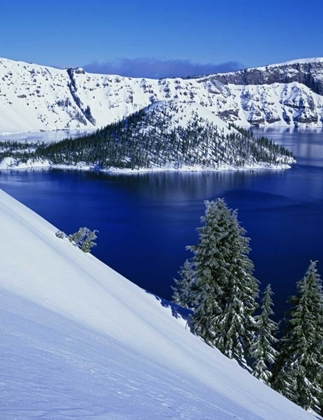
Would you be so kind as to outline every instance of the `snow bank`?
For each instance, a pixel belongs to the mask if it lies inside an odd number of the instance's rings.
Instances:
[[[0,161],[0,170],[3,169],[24,169],[24,170],[28,169],[32,169],[36,168],[41,169],[41,168],[46,169],[50,167],[51,166],[48,160],[42,160],[34,161],[30,159],[26,162],[22,162],[14,158],[10,157],[7,157]]]

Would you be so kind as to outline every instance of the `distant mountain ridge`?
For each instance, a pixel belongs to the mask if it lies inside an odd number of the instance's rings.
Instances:
[[[318,59],[298,60],[292,61],[284,63],[269,65],[265,67],[245,69],[234,72],[212,75],[210,76],[224,84],[245,85],[261,85],[279,83],[288,83],[297,82],[305,85],[315,93],[323,96],[323,58],[316,58]]]
[[[43,130],[97,128],[116,122],[129,115],[160,101],[178,101],[184,105],[195,103],[223,121],[243,125],[264,125],[321,127],[323,123],[323,57],[313,59],[299,60],[229,73],[215,74],[193,78],[152,79],[123,77],[115,75],[102,75],[87,73],[81,68],[63,70],[32,64],[4,59],[0,59],[0,132],[36,131]]]

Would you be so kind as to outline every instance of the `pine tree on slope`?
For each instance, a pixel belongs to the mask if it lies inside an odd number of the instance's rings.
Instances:
[[[251,354],[255,361],[253,364],[253,370],[252,374],[257,378],[266,384],[269,385],[271,377],[272,377],[271,368],[275,362],[279,352],[274,348],[274,344],[279,341],[275,337],[275,333],[278,329],[277,323],[270,319],[270,315],[274,314],[272,309],[273,303],[271,296],[273,295],[270,283],[265,289],[261,307],[262,311],[260,315],[255,317],[257,324],[257,333],[251,347]]]
[[[280,345],[280,355],[274,368],[273,381],[272,380],[273,388],[297,404],[308,410],[319,411],[319,406],[323,396],[320,381],[322,378],[322,368],[323,312],[323,299],[321,282],[316,267],[316,262],[311,262],[304,278],[297,283],[298,294],[291,297],[289,301],[292,305]]]
[[[245,235],[245,231],[240,225],[237,219],[237,212],[229,209],[222,198],[212,202],[207,201],[205,216],[200,219],[205,225],[198,229],[199,236],[198,245],[187,247],[193,252],[192,267],[194,271],[194,280],[190,283],[189,290],[194,313],[191,319],[191,327],[193,332],[198,335],[208,344],[217,347],[227,356],[235,359],[244,364],[246,355],[249,350],[252,336],[255,329],[255,321],[252,315],[257,306],[256,301],[258,294],[258,281],[252,276],[253,265],[248,256],[249,250],[249,240]]]
[[[191,299],[192,299],[191,294],[191,286],[194,281],[194,271],[192,266],[192,262],[190,260],[186,260],[180,270],[178,274],[180,275],[180,279],[174,279],[175,285],[172,289],[174,292],[172,297],[172,301],[177,304],[185,308],[189,308],[192,306]]]

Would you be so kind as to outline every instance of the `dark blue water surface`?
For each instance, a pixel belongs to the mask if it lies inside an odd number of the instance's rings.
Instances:
[[[287,308],[285,301],[289,295],[295,293],[295,283],[303,277],[310,260],[320,260],[318,268],[323,273],[323,131],[276,130],[266,130],[266,135],[290,148],[297,157],[298,163],[288,170],[205,173],[163,173],[132,175],[103,175],[91,173],[49,171],[2,171],[0,178],[0,188],[31,208],[60,229],[70,234],[83,226],[99,230],[97,245],[93,254],[138,285],[167,299],[171,297],[171,285],[185,259],[192,255],[185,249],[186,245],[195,244],[197,240],[196,227],[200,226],[200,217],[204,212],[204,201],[223,196],[230,207],[239,209],[239,219],[251,239],[251,257],[255,265],[255,275],[261,282],[262,289],[271,282],[275,293],[276,313],[279,318]],[[264,134],[259,129],[255,134]]]

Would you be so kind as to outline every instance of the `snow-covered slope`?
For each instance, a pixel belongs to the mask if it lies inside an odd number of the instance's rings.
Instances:
[[[0,295],[1,395],[0,418],[8,420],[45,419],[119,420],[123,419],[206,419],[233,420],[286,419],[290,420],[313,419],[311,415],[259,382],[235,363],[208,346],[189,332],[185,322],[176,308],[139,288],[89,254],[85,254],[70,243],[55,236],[56,228],[0,190],[1,247],[0,260]]]
[[[9,132],[102,127],[159,101],[179,100],[185,106],[192,103],[225,121],[231,121],[241,124],[261,124],[322,126],[323,116],[323,59],[315,59],[301,60],[231,73],[213,75],[188,79],[177,78],[156,80],[124,77],[113,75],[100,75],[87,73],[82,69],[71,69],[63,70],[4,59],[0,59],[0,132]]]

